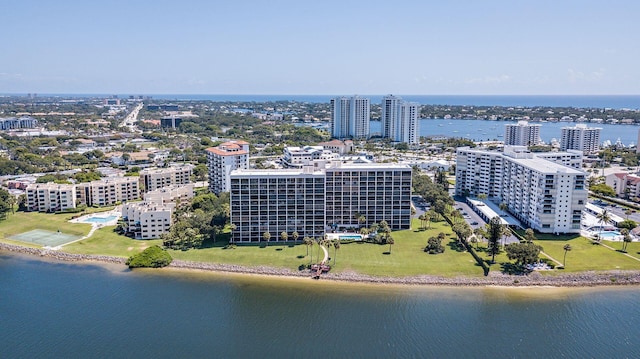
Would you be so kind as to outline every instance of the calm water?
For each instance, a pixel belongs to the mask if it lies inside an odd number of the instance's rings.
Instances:
[[[369,286],[307,280],[291,281],[201,274],[142,271],[128,272],[114,265],[110,267],[49,262],[0,252],[0,356],[4,358],[171,357],[198,358],[210,357],[229,358],[321,358],[344,357],[379,358],[404,357],[442,358],[523,357],[607,358],[640,357],[638,288],[565,290],[551,289],[501,289],[483,288],[467,289],[422,287],[412,288]]]
[[[640,109],[640,95],[398,95],[405,100],[427,105],[464,105],[487,106],[514,106],[533,107],[538,106],[561,107],[601,108],[619,108]],[[328,102],[333,98],[340,96],[351,96],[354,94],[311,95],[297,95],[291,94],[285,95],[241,94],[152,94],[152,98],[173,101],[192,100],[258,102],[281,101],[294,101],[316,103]],[[40,97],[55,96],[70,98],[97,97],[104,98],[114,94],[41,94]],[[371,103],[380,103],[384,94],[376,95],[361,95],[370,98]],[[119,94],[120,98],[126,99],[130,94]],[[137,96],[146,94],[132,94]],[[18,94],[4,94],[8,95],[20,95]]]
[[[444,135],[448,136],[469,138],[475,141],[488,140],[503,140],[504,131],[506,123],[517,123],[517,121],[493,121],[452,119],[448,120],[440,119],[421,119],[419,125],[420,136],[425,136]],[[637,144],[640,126],[632,125],[617,125],[588,123],[587,127],[595,127],[602,128],[601,133],[601,142],[609,141],[613,144],[619,139],[624,145]],[[569,122],[548,122],[546,123],[541,123],[541,137],[544,142],[549,143],[553,138],[560,139],[562,127],[573,127],[577,123]],[[379,121],[371,121],[370,128],[371,132],[380,132],[381,124]]]

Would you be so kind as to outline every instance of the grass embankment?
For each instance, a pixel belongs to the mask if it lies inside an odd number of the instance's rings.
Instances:
[[[11,236],[36,229],[40,229],[55,232],[59,230],[64,233],[79,236],[87,235],[91,228],[91,224],[75,223],[68,222],[74,215],[77,216],[79,214],[50,214],[31,212],[15,212],[17,213],[7,215],[7,219],[0,221],[0,234],[4,240]]]
[[[64,246],[63,250],[71,253],[97,255],[106,255],[126,258],[143,250],[151,246],[156,245],[162,246],[162,241],[158,239],[156,240],[137,240],[118,234],[114,232],[115,226],[108,226],[96,230],[90,238]]]

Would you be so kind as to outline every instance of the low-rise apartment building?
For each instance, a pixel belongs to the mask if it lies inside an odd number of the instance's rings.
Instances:
[[[76,189],[74,185],[70,184],[40,183],[27,185],[26,191],[27,211],[50,212],[57,212],[64,211],[76,208]]]
[[[137,239],[151,239],[158,238],[164,233],[168,232],[172,223],[172,215],[175,209],[176,203],[158,203],[146,202],[139,202],[127,203],[122,206],[122,215],[126,228],[125,230],[128,234]]]
[[[190,183],[194,165],[190,164],[183,164],[181,165],[176,165],[165,168],[159,168],[145,169],[140,172],[140,179],[144,187],[144,192],[153,191],[167,186],[176,185],[182,185]]]
[[[605,176],[605,184],[611,187],[615,190],[617,196],[622,197],[640,197],[640,177],[626,173],[615,173]]]
[[[115,177],[103,179],[86,183],[80,183],[76,185],[76,191],[78,203],[85,204],[88,206],[107,206],[123,202],[140,199],[139,181],[139,177],[135,176],[129,177]]]

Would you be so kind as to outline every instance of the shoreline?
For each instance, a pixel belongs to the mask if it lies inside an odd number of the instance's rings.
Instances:
[[[589,271],[585,272],[547,276],[534,272],[527,275],[508,275],[498,272],[490,272],[487,277],[446,277],[431,275],[425,275],[406,277],[380,277],[352,272],[334,273],[327,273],[320,276],[323,280],[381,285],[423,286],[466,287],[498,287],[515,288],[538,287],[569,288],[615,286],[629,286],[640,285],[640,271],[617,271],[597,272]],[[304,278],[311,279],[311,273],[307,271],[295,271],[284,268],[277,268],[265,266],[251,267],[229,264],[183,261],[174,259],[167,269],[176,270],[233,273],[243,275],[256,275],[268,277],[294,278],[299,279]],[[0,251],[4,251],[30,255],[68,262],[93,262],[125,265],[126,259],[119,257],[100,255],[74,254],[56,250],[27,247],[0,242]]]

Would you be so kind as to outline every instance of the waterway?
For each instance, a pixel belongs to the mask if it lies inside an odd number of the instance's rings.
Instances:
[[[517,121],[500,121],[478,120],[450,119],[423,119],[419,121],[419,132],[420,136],[436,136],[461,137],[470,139],[475,141],[498,140],[504,140],[505,124],[517,123]],[[619,139],[621,143],[627,146],[633,144],[637,144],[640,126],[635,125],[586,123],[587,127],[596,127],[602,129],[600,139],[601,143],[607,141],[613,144]],[[546,122],[544,123],[535,123],[541,125],[540,131],[541,139],[546,143],[550,143],[553,138],[560,140],[562,127],[574,127],[577,123],[571,122]],[[381,132],[381,121],[371,121],[370,126],[371,133]]]
[[[0,253],[0,349],[3,358],[171,357],[202,358],[321,358],[342,357],[365,358],[445,358],[520,357],[609,358],[640,357],[638,287],[569,289],[537,288],[459,288],[383,286],[315,281],[309,279],[287,280],[250,276],[157,270],[130,271],[115,265],[74,264],[44,261],[34,257]]]

